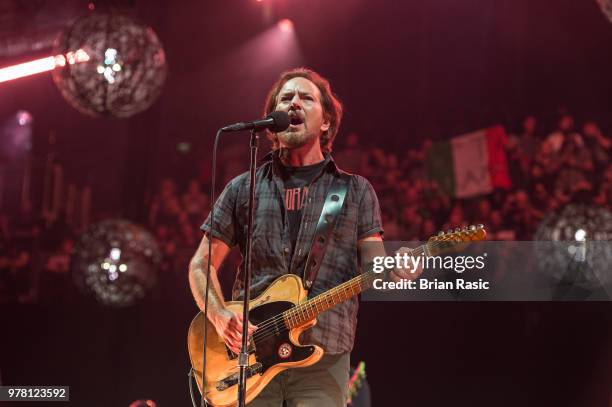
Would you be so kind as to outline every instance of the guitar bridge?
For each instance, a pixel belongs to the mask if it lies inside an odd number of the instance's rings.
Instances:
[[[239,380],[239,371],[218,382],[216,388],[218,391],[222,391],[232,386],[237,384]],[[261,373],[262,369],[262,363],[258,362],[250,366],[246,367],[246,375],[247,379],[257,374]]]
[[[225,345],[228,357],[228,360],[233,360],[238,358],[238,354],[235,353]],[[253,338],[250,338],[248,348],[248,352],[246,353],[250,354],[254,353],[256,349],[255,346],[255,342],[254,344]]]

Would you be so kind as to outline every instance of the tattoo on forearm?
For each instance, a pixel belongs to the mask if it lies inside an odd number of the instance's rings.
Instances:
[[[196,302],[199,308],[204,312],[204,304],[206,292],[206,287],[208,283],[206,279],[208,256],[196,255],[192,260],[190,264],[190,286]],[[220,287],[217,280],[216,273],[216,269],[211,265],[210,279],[211,279],[212,286],[209,292],[209,306],[211,311],[217,311],[224,307],[224,302],[222,298]]]

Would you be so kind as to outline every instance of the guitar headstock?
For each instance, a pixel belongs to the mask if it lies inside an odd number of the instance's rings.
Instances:
[[[426,244],[431,254],[435,255],[448,251],[461,250],[471,242],[486,240],[486,232],[483,225],[481,224],[476,226],[472,225],[468,227],[451,229],[446,232],[441,231],[436,236],[431,236]]]

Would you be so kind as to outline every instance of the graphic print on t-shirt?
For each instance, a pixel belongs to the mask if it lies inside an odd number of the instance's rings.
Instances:
[[[295,246],[299,232],[302,216],[302,211],[305,205],[307,198],[309,186],[314,179],[319,175],[326,163],[325,160],[316,164],[298,167],[294,167],[282,166],[282,175],[284,187],[283,194],[284,202],[289,229],[291,242],[291,256],[293,256],[293,249]]]
[[[303,209],[305,201],[308,191],[308,186],[304,186],[300,188],[289,188],[285,189],[285,208],[289,211],[300,211]]]

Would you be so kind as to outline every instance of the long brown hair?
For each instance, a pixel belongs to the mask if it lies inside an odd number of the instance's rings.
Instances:
[[[331,152],[333,143],[338,131],[341,121],[343,113],[343,107],[341,102],[337,96],[332,92],[329,81],[316,72],[307,68],[302,67],[283,72],[277,81],[272,87],[268,94],[265,105],[264,116],[266,116],[272,112],[276,106],[276,100],[280,91],[286,82],[294,78],[299,77],[307,79],[317,86],[320,92],[324,119],[330,122],[330,128],[321,134],[320,141],[321,150],[325,152]],[[268,131],[268,138],[272,141],[274,150],[280,148],[276,134]]]

